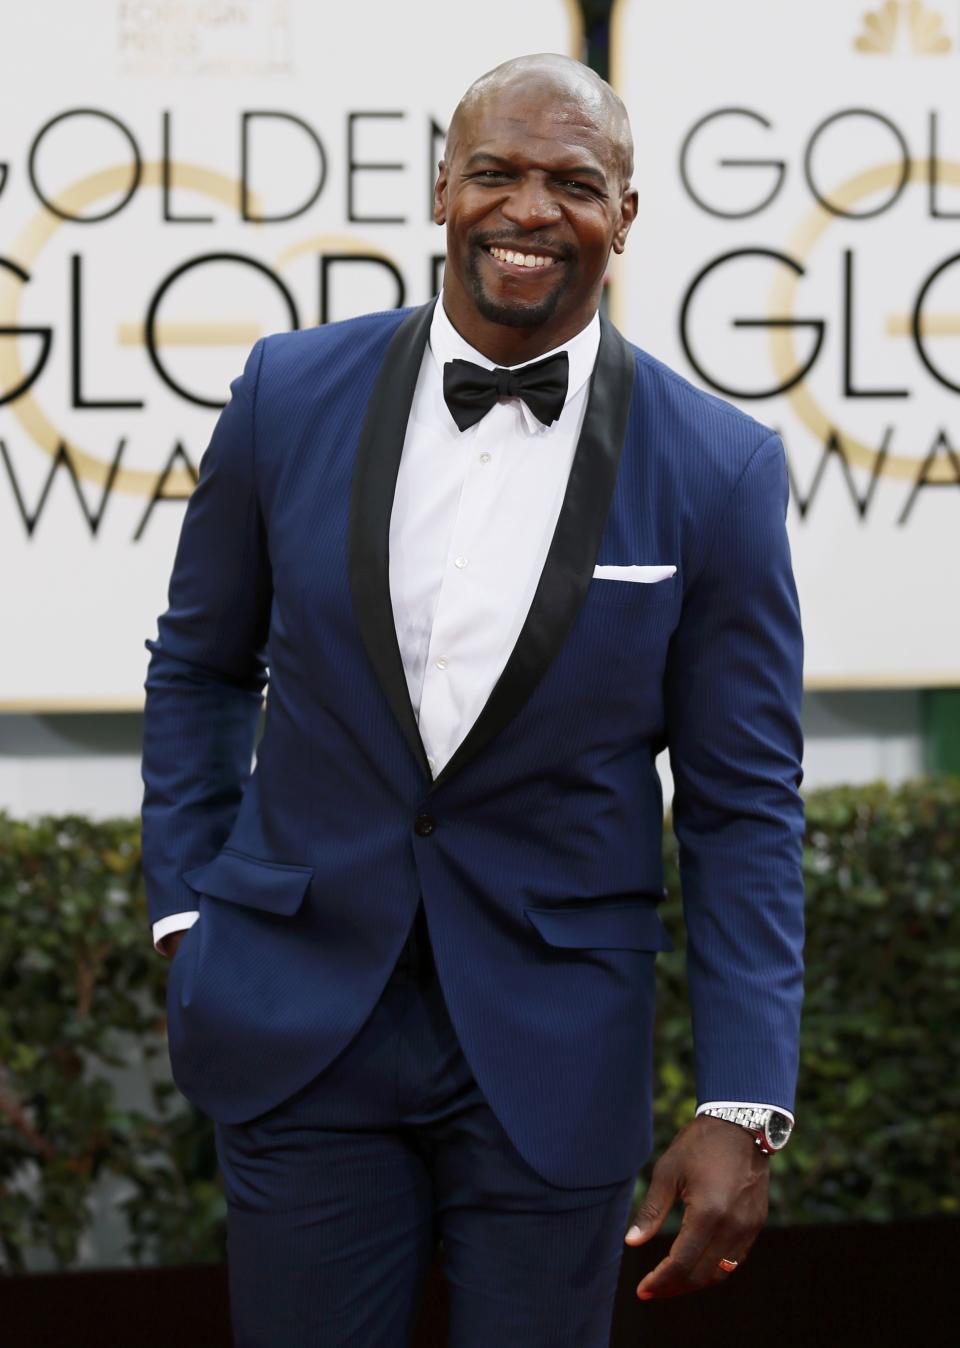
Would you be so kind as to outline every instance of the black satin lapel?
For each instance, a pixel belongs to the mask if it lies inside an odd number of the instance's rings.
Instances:
[[[475,723],[431,785],[432,791],[465,765],[503,729],[524,704],[558,652],[587,595],[618,475],[635,375],[634,356],[622,335],[601,315],[601,337],[584,418],[555,531],[535,595],[511,655]]]
[[[412,311],[398,327],[387,349],[369,401],[358,444],[351,489],[348,552],[348,575],[354,609],[365,648],[397,722],[426,778],[432,778],[409,694],[396,632],[389,582],[389,531],[394,496],[409,414],[426,344],[435,300]]]

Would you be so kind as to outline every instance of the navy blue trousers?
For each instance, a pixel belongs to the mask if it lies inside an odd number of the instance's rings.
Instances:
[[[440,1241],[450,1306],[450,1348],[607,1348],[634,1178],[610,1186],[570,1189],[551,1186],[516,1151],[482,1095],[460,1050],[436,976],[421,904],[407,944],[371,1016],[344,1051],[313,1082],[277,1107],[244,1124],[216,1125],[217,1150],[228,1199],[228,1254],[231,1309],[236,1348],[408,1348],[426,1275]]]

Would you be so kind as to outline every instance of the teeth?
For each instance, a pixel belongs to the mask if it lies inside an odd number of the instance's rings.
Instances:
[[[525,255],[520,253],[495,247],[491,247],[489,251],[494,258],[513,264],[529,268],[550,266],[554,263],[555,259],[546,255],[530,254]]]

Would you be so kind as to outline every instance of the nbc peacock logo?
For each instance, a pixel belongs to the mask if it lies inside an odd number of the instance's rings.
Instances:
[[[944,55],[954,50],[954,43],[946,31],[944,18],[935,8],[921,0],[886,0],[879,7],[864,14],[861,33],[854,40],[854,50],[866,55],[888,55],[905,50],[919,56]]]

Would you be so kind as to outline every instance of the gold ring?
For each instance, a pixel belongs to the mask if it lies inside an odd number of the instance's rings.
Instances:
[[[733,1272],[738,1266],[739,1261],[725,1258],[721,1258],[719,1262],[719,1267],[726,1272]]]

